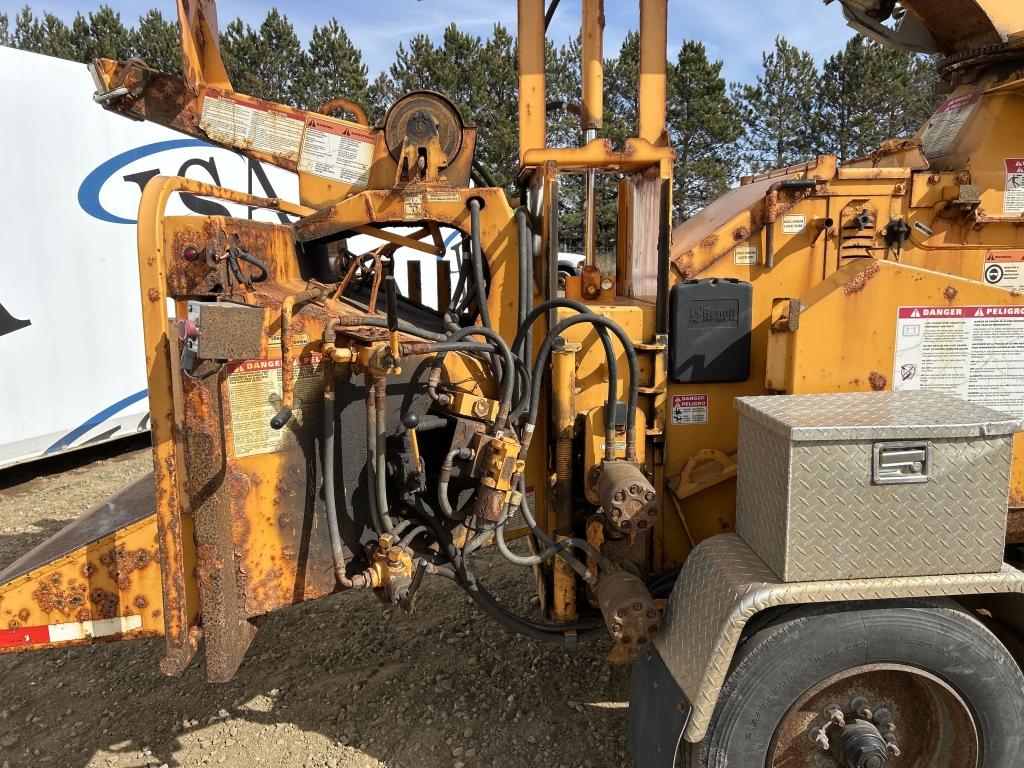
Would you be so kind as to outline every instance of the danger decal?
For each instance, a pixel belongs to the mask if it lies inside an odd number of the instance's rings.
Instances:
[[[282,364],[280,358],[248,360],[229,364],[227,382],[230,410],[231,437],[235,458],[285,451],[299,444],[297,431],[303,428],[318,411],[322,398],[321,354],[316,353],[302,356],[293,361],[292,373],[294,388],[293,419],[283,428],[275,431],[269,423],[281,407],[282,385]]]
[[[304,123],[300,113],[283,108],[276,108],[232,94],[209,89],[204,99],[200,121],[200,127],[212,141],[230,146],[259,151],[293,161],[298,159]]]
[[[1024,306],[986,306],[943,307],[927,306],[901,307],[898,311],[893,380],[893,390],[930,390],[944,393],[1017,416],[1024,416],[1024,344],[1019,343],[1024,334]]]
[[[307,173],[362,188],[368,187],[376,143],[376,134],[371,130],[342,121],[320,116],[310,116],[306,119],[298,167],[300,172]]]
[[[673,395],[672,400],[672,425],[683,425],[704,424],[708,423],[708,416],[709,396],[705,394],[692,394],[688,395]]]

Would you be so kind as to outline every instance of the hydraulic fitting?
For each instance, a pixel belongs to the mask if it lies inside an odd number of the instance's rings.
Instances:
[[[624,570],[618,570],[613,572],[603,574],[597,583],[596,594],[600,609],[613,640],[623,645],[638,648],[654,637],[660,629],[660,614],[650,593],[642,581],[637,577]]]
[[[623,460],[606,460],[602,463],[600,476],[598,480],[598,497],[610,523],[617,529],[634,535],[648,529],[658,514],[655,489],[636,463]]]

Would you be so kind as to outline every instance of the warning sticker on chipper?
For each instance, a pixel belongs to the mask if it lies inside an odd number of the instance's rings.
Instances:
[[[283,451],[298,445],[298,434],[311,420],[318,417],[322,399],[322,386],[321,355],[317,353],[310,355],[303,355],[293,362],[294,401],[292,420],[280,430],[271,429],[270,422],[280,409],[282,393],[282,368],[280,359],[257,359],[231,363],[226,367],[231,419],[231,434],[236,458]]]
[[[939,157],[946,154],[981,100],[981,93],[972,93],[948,99],[940,106],[925,128],[922,138],[924,154],[929,158]]]
[[[1004,213],[1010,215],[1024,213],[1024,158],[1007,158],[1005,162],[1006,172],[1006,178],[1004,198]]]
[[[298,167],[299,171],[364,188],[368,186],[376,143],[376,134],[371,130],[330,118],[310,115],[306,120]]]
[[[983,279],[986,284],[1010,290],[1024,290],[1024,251],[994,251],[987,254],[983,266]]]
[[[1024,415],[1024,333],[1024,306],[976,306],[954,307],[917,306],[899,308],[893,378],[893,389],[897,391],[922,389],[941,392],[1020,417]]]
[[[705,394],[691,394],[687,395],[673,395],[672,400],[672,425],[706,424],[708,420],[708,410],[709,396]]]
[[[299,113],[285,108],[275,108],[257,101],[210,89],[204,99],[200,121],[200,127],[211,140],[234,147],[257,150],[291,160],[298,158],[304,123]]]

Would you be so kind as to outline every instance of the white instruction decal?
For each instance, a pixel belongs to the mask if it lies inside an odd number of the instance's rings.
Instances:
[[[745,245],[743,246],[737,246],[734,250],[734,256],[733,260],[735,265],[743,266],[756,265],[759,260],[759,250],[757,245]]]
[[[368,187],[376,143],[376,135],[372,130],[327,117],[307,116],[298,166],[299,171],[334,180],[362,188]]]
[[[1024,251],[994,251],[987,253],[983,268],[983,279],[986,284],[1010,290],[1024,290]]]
[[[928,307],[899,307],[893,379],[893,391],[925,389],[954,395],[966,400],[1020,417],[1024,415],[1024,336],[1024,306],[1002,306]]]
[[[806,229],[806,216],[802,214],[783,215],[782,228],[783,234],[800,234]]]
[[[297,160],[304,123],[299,112],[275,108],[232,94],[209,89],[204,99],[199,126],[212,141],[239,148],[256,150],[291,160]]]
[[[927,125],[922,137],[924,155],[929,158],[938,157],[946,154],[959,134],[961,129],[970,117],[981,99],[981,93],[975,93],[952,98],[947,100],[940,106]]]
[[[280,430],[271,429],[270,422],[281,407],[282,368],[280,358],[260,359],[230,363],[226,365],[232,440],[235,458],[289,450],[299,444],[294,428],[306,426],[310,418],[309,409],[316,410],[322,401],[322,383],[321,354],[315,353],[301,356],[293,362],[294,403],[292,421]]]
[[[673,395],[672,400],[672,425],[681,425],[704,424],[708,423],[708,412],[709,396],[705,394],[695,394],[691,395]]]
[[[1005,162],[1006,170],[1006,180],[1004,202],[1004,214],[1024,214],[1024,158],[1007,158]]]

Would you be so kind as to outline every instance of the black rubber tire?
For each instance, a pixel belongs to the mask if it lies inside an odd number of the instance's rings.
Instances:
[[[980,768],[1018,768],[1024,751],[1024,676],[1014,658],[988,629],[952,601],[840,604],[789,612],[776,623],[757,631],[742,644],[724,686],[705,739],[698,745],[684,744],[677,764],[682,768],[764,768],[773,735],[792,705],[807,691],[830,676],[864,664],[897,663],[920,668],[935,675],[955,689],[973,711],[981,745]]]

